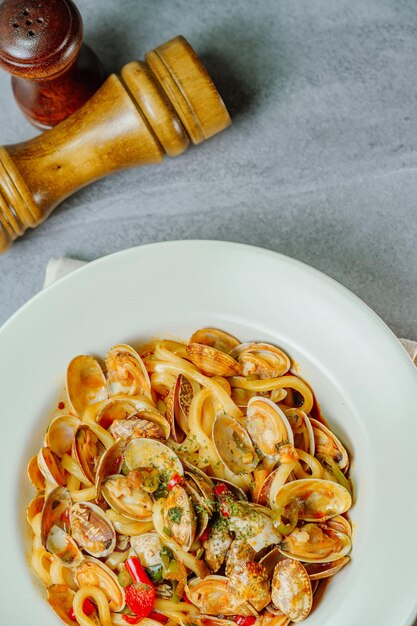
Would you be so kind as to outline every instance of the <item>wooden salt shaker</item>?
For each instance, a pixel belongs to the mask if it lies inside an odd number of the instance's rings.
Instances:
[[[181,35],[147,53],[146,62],[134,61],[122,67],[120,76],[112,74],[86,104],[54,128],[26,142],[0,148],[0,252],[5,251],[13,241],[28,228],[33,228],[42,222],[61,201],[85,185],[124,168],[161,162],[165,154],[174,157],[185,151],[191,141],[196,145],[227,127],[231,121],[226,108],[208,73],[187,41]]]
[[[104,73],[100,63],[94,52],[82,42],[83,25],[80,13],[72,0],[5,0],[0,5],[0,66],[12,74],[12,87],[18,104],[28,119],[39,128],[51,127],[62,121],[86,102],[102,83],[104,79]]]

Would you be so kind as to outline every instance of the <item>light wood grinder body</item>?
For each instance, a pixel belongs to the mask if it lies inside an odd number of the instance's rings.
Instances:
[[[190,142],[197,144],[226,128],[231,122],[227,109],[205,68],[187,41],[179,36],[147,53],[144,62],[134,61],[124,66],[119,76],[112,74],[87,103],[60,124],[27,142],[0,148],[0,252],[4,252],[14,240],[28,228],[33,228],[42,222],[61,201],[82,187],[100,178],[126,168],[161,162],[165,154],[175,157],[186,150]]]

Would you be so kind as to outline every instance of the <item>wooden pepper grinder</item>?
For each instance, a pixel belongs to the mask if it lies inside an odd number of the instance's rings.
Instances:
[[[190,141],[197,144],[226,128],[231,122],[228,112],[208,73],[187,41],[181,35],[147,53],[146,62],[134,61],[123,67],[120,77],[112,74],[86,104],[54,128],[26,142],[0,148],[0,253],[29,227],[33,228],[43,221],[60,202],[80,188],[95,180],[124,168],[160,162],[166,154],[174,157],[186,150]]]
[[[12,87],[18,104],[28,119],[37,127],[44,128],[56,125],[84,104],[104,81],[104,73],[100,63],[94,52],[82,42],[83,25],[80,13],[72,0],[5,0],[0,6],[0,66],[12,74]]]

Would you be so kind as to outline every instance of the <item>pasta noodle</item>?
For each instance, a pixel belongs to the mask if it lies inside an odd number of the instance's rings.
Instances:
[[[240,343],[235,337],[217,329],[203,328],[194,333],[189,342],[154,339],[137,351],[123,343],[108,351],[103,368],[93,356],[79,355],[68,364],[66,392],[38,454],[30,459],[27,475],[38,493],[28,505],[27,517],[32,533],[31,567],[47,588],[49,604],[66,624],[117,626],[140,622],[141,626],[224,626],[237,616],[249,626],[259,617],[259,624],[277,619],[301,621],[312,611],[314,594],[350,560],[351,528],[345,515],[352,504],[348,452],[323,421],[310,386],[291,370],[291,361],[283,351],[267,343]]]

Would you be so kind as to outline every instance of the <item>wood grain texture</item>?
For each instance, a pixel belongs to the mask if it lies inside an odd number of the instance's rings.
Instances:
[[[175,156],[186,150],[190,142],[197,144],[227,127],[231,121],[224,104],[206,70],[191,47],[183,37],[178,37],[145,56],[149,64],[135,61],[128,64],[121,70],[121,76],[111,75],[87,103],[60,124],[27,142],[0,148],[0,252],[6,250],[12,242],[28,228],[33,228],[43,221],[60,202],[79,189],[98,179],[125,168],[157,163],[166,155]]]

